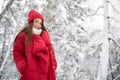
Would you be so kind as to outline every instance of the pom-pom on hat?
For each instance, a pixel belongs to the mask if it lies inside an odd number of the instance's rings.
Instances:
[[[32,9],[32,11],[31,9],[28,15],[28,23],[29,23],[36,18],[38,18],[42,19],[42,22],[44,22],[44,19],[42,15],[38,12]]]

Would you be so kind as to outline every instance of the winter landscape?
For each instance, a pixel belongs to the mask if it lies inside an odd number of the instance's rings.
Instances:
[[[44,24],[46,28],[50,35],[54,48],[56,57],[58,64],[56,75],[57,76],[57,80],[120,80],[120,0],[0,0],[0,80],[19,80],[20,74],[17,70],[15,64],[13,60],[13,55],[12,51],[13,47],[13,42],[18,32],[23,28],[26,23],[27,25],[27,17],[29,10],[34,9],[38,10],[42,15],[44,15],[45,22]]]

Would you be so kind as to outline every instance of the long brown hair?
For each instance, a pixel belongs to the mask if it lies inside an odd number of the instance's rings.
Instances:
[[[34,22],[35,21],[30,21],[32,22],[27,25],[19,32],[14,41],[14,43],[18,35],[22,32],[24,32],[24,36],[23,36],[24,38],[26,34],[28,37],[27,38],[27,42],[24,44],[26,44],[25,48],[27,49],[32,40],[32,29]],[[43,22],[42,25],[41,29],[47,31],[46,28],[45,29]],[[40,37],[42,34],[41,32]]]

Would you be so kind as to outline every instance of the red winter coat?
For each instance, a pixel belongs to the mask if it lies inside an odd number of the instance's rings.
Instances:
[[[27,50],[25,48],[27,39],[27,35],[24,35],[24,32],[19,33],[15,40],[13,48],[13,55],[14,61],[18,70],[19,71],[21,75],[20,80],[56,80],[55,69],[56,71],[57,63],[55,57],[54,50],[52,46],[51,45],[50,39],[48,33],[45,31],[43,31],[42,34],[42,36],[37,35],[33,34],[32,37],[33,38],[32,41]]]

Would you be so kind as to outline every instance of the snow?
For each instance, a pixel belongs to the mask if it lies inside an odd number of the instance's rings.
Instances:
[[[108,46],[107,40],[106,38],[110,36],[114,37],[113,36],[105,33],[104,30],[105,29],[104,22],[104,15],[103,8],[99,8],[99,9],[96,14],[94,14],[98,7],[103,6],[103,0],[37,0],[33,1],[29,0],[17,0],[12,4],[11,9],[13,11],[14,16],[12,15],[10,10],[6,11],[6,12],[0,23],[0,56],[2,51],[3,51],[5,61],[1,60],[4,64],[6,66],[2,67],[4,73],[1,79],[4,80],[17,80],[21,76],[18,72],[12,59],[12,46],[11,48],[14,39],[17,34],[23,27],[27,22],[27,14],[30,9],[35,9],[37,10],[44,15],[45,21],[45,26],[47,29],[49,33],[55,50],[56,56],[58,62],[57,75],[57,80],[97,80],[97,78],[101,78],[100,74],[102,74],[100,70],[104,71],[108,73],[106,70],[100,68],[104,67],[107,69],[107,60],[106,59],[109,57],[107,53],[109,47],[110,47],[109,53],[112,60],[111,61],[112,66],[116,65],[120,62],[119,53],[120,52],[118,47],[114,42],[110,43],[110,46]],[[109,7],[110,23],[111,32],[115,37],[113,38],[117,41],[119,41],[120,37],[119,38],[120,30],[119,24],[120,20],[120,14],[116,13],[113,9],[109,3],[108,9]],[[111,2],[118,11],[120,11],[119,7],[120,1],[116,0],[117,1],[111,0],[110,0]],[[8,0],[1,0],[0,7],[1,12],[7,4]],[[120,72],[115,70],[116,74],[113,73],[116,78],[117,76]],[[2,43],[5,39],[6,43]],[[7,21],[8,19],[10,22],[9,24]],[[6,34],[4,30],[7,30]],[[7,37],[2,36],[5,34],[6,36]],[[101,64],[101,62],[102,62],[106,64]],[[106,77],[106,74],[104,74],[104,77]],[[104,45],[103,47],[103,43],[105,43]],[[106,61],[105,63],[104,61],[105,59]],[[1,4],[4,3],[4,5]]]

